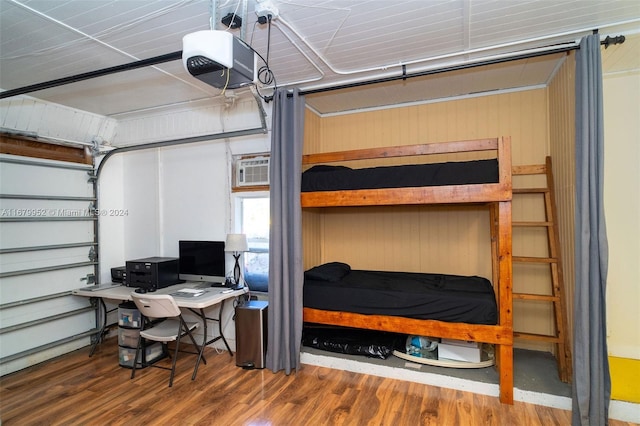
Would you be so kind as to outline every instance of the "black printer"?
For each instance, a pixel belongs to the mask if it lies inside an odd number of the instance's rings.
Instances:
[[[117,267],[112,267],[111,270],[111,278],[112,282],[122,284],[126,286],[126,266],[121,266]]]
[[[168,257],[152,257],[148,258],[126,261],[126,279],[124,285],[128,287],[140,288],[148,291],[152,291],[182,282],[179,278],[179,259]]]

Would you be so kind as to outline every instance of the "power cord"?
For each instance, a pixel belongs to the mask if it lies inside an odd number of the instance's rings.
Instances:
[[[267,48],[267,52],[266,56],[265,65],[259,68],[258,73],[258,79],[262,84],[266,85],[270,85],[274,80],[274,76],[268,65],[270,52],[271,26],[271,15],[268,15],[268,29]]]
[[[253,47],[249,46],[260,58],[264,63],[265,65],[259,68],[257,74],[257,78],[260,83],[266,86],[273,84],[274,88],[274,93],[277,88],[277,82],[275,76],[269,66],[270,45],[271,33],[271,26],[272,16],[268,15],[266,22],[268,26],[267,51],[266,55],[266,59],[256,51]],[[273,95],[269,96],[262,95],[259,91],[256,84],[256,90],[261,98],[268,104],[273,99]],[[258,23],[266,23],[259,20]]]
[[[226,81],[224,86],[221,92],[221,95],[224,96],[229,84],[230,78],[230,71],[228,68],[224,68],[222,71],[221,77],[222,76],[224,76],[226,72]]]

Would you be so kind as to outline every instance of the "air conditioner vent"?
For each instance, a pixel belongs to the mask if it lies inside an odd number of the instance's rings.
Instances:
[[[237,186],[250,186],[269,185],[269,157],[257,157],[238,160],[236,167],[236,182]]]

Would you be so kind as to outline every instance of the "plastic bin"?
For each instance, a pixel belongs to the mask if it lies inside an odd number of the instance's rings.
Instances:
[[[141,324],[141,315],[139,311],[133,302],[127,302],[119,305],[118,310],[118,325],[121,327],[140,328]]]
[[[163,343],[157,342],[147,346],[141,352],[142,357],[139,356],[138,363],[142,362],[143,364],[151,364],[159,360],[164,356]],[[131,368],[133,367],[133,363],[136,351],[136,348],[119,347],[119,360],[120,366]]]
[[[138,329],[130,329],[119,327],[118,330],[118,345],[122,347],[135,348],[137,347],[140,330]]]

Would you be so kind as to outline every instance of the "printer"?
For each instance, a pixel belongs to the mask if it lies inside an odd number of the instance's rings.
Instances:
[[[182,282],[179,278],[179,259],[170,257],[151,257],[147,258],[126,261],[126,275],[125,286],[130,287],[140,288],[148,291],[153,291]]]
[[[111,270],[111,278],[112,282],[117,283],[119,283],[126,286],[126,266],[120,266],[118,267],[112,267]]]

